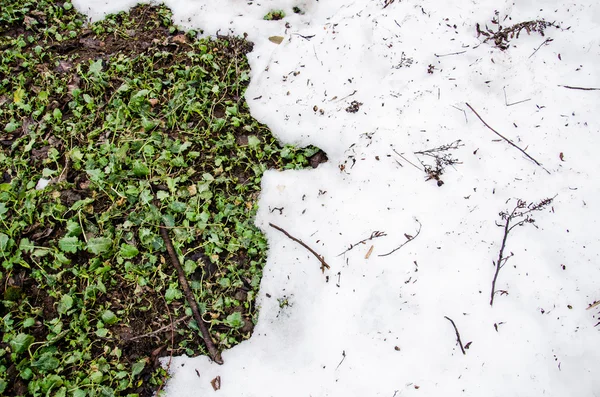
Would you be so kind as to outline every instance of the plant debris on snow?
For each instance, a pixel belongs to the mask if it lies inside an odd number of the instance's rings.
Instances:
[[[243,95],[250,78],[246,55],[253,45],[241,38],[197,39],[194,31],[184,32],[172,24],[169,8],[144,5],[91,24],[66,1],[1,0],[0,5],[0,165],[2,172],[0,183],[0,330],[0,394],[44,396],[153,395],[163,384],[166,374],[157,361],[161,356],[208,354],[174,269],[171,265],[158,227],[165,224],[207,328],[220,351],[250,337],[257,314],[254,302],[266,256],[267,240],[254,224],[261,177],[267,168],[288,169],[306,168],[319,149],[279,146],[269,130],[251,117]]]
[[[484,42],[493,41],[494,45],[501,50],[507,50],[510,46],[510,40],[517,38],[517,40],[524,29],[529,34],[536,32],[545,37],[545,30],[550,27],[560,28],[560,26],[553,22],[548,22],[542,19],[522,22],[510,26],[504,27],[502,26],[500,20],[499,13],[497,10],[494,17],[491,21],[492,25],[497,25],[497,30],[494,30],[486,25],[483,29],[478,22],[476,25],[477,37],[481,35],[485,37]]]

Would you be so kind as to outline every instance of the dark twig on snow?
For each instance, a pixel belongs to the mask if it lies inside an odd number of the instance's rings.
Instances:
[[[336,368],[336,370],[339,368],[344,361],[346,357],[345,349],[342,353],[342,357],[343,356],[340,362]]]
[[[408,163],[419,170],[423,170],[422,169],[413,163],[408,160],[405,156],[394,149],[392,147],[392,149],[394,152],[395,153]]]
[[[541,42],[543,43],[539,45],[529,57],[530,58],[543,46],[548,44],[554,40],[552,38],[548,38],[543,41],[545,42]]]
[[[505,104],[507,107],[515,105],[526,102],[531,100],[531,98],[515,102],[509,103],[508,102],[505,88],[503,88],[503,90],[505,98]]]
[[[321,265],[321,269],[324,274],[325,269],[330,269],[330,267],[326,262],[324,258],[302,241],[299,239],[291,235],[286,231],[282,228],[272,223],[269,223],[270,226],[281,232],[289,238],[299,244],[305,248],[310,252],[320,261]]]
[[[454,328],[456,335],[457,341],[460,347],[463,354],[464,355],[466,355],[466,352],[462,343],[461,339],[460,334],[454,321],[450,318],[446,316],[443,317],[447,319],[447,320],[451,322],[451,323]]]
[[[190,306],[194,317],[200,330],[210,356],[213,361],[219,364],[223,364],[220,352],[216,349],[209,332],[200,313],[198,306],[189,285],[184,272],[174,248],[166,228],[161,226],[160,229],[161,235],[165,243],[172,264],[177,270],[179,282]]]
[[[521,152],[528,158],[534,162],[537,165],[543,168],[542,164],[540,163],[518,146],[515,144],[509,139],[505,137],[490,126],[484,121],[481,117],[473,108],[470,104],[466,103],[466,104],[481,121],[488,128],[512,146],[519,150]],[[550,173],[550,172],[546,170],[546,172]]]
[[[466,52],[467,51],[461,51],[452,53],[444,54],[435,54],[434,52],[434,56],[438,57],[442,57],[456,55],[462,54]]]
[[[376,231],[373,231],[369,237],[352,244],[349,245],[351,246],[341,253],[337,255],[338,257],[353,249],[355,247],[360,244],[364,244],[367,241],[372,240],[376,238],[382,237],[388,235],[384,232]]]
[[[406,239],[408,240],[406,241],[391,251],[385,254],[377,255],[380,257],[388,256],[397,251],[416,238],[420,233],[422,226],[420,222],[416,219],[415,219],[419,226],[418,230],[414,236],[412,236],[405,234]]]
[[[569,89],[578,90],[591,91],[600,90],[600,88],[586,87],[582,87],[563,85],[558,85],[560,86]]]
[[[506,257],[504,251],[506,247],[506,243],[508,236],[512,230],[516,227],[522,226],[527,223],[532,224],[535,222],[531,215],[533,211],[539,211],[543,209],[553,201],[554,197],[550,198],[546,198],[538,203],[532,203],[528,204],[524,201],[520,199],[517,199],[517,203],[510,213],[505,211],[500,212],[500,217],[506,223],[503,225],[497,225],[504,228],[503,237],[497,260],[493,264],[495,268],[494,276],[492,282],[490,298],[490,305],[493,306],[495,294],[499,291],[496,291],[496,284],[499,273],[506,263],[513,255],[512,253]]]

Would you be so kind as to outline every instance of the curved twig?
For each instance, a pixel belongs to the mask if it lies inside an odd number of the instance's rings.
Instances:
[[[406,242],[402,243],[402,244],[391,251],[387,253],[379,255],[377,256],[381,257],[388,256],[397,251],[407,244],[415,239],[420,233],[422,226],[422,224],[416,219],[415,218],[416,221],[419,225],[419,227],[415,235],[416,236],[409,236]]]
[[[324,274],[325,269],[330,269],[330,267],[326,262],[324,258],[302,241],[295,237],[291,235],[286,231],[282,228],[272,223],[269,223],[270,226],[281,232],[287,236],[287,237],[296,242],[305,248],[310,252],[320,261],[321,265],[321,269]]]
[[[456,334],[457,340],[463,354],[464,355],[466,355],[466,352],[463,346],[459,332],[456,325],[452,319],[446,316],[443,317],[447,319],[447,320],[451,322],[451,323],[454,328]]]

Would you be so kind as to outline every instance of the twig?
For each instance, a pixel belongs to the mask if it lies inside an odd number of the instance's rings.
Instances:
[[[564,85],[560,85],[558,86],[562,87],[575,90],[580,90],[591,91],[600,90],[600,88],[582,87],[572,86]]]
[[[281,232],[287,236],[287,237],[296,242],[305,248],[310,252],[320,261],[321,265],[321,269],[324,274],[325,269],[330,269],[330,267],[326,262],[324,258],[302,241],[295,237],[291,235],[286,231],[282,228],[272,223],[269,223],[270,226]]]
[[[461,109],[453,105],[450,105],[454,108],[458,110],[463,112],[464,114],[466,123],[468,123],[468,119],[466,113],[467,112],[463,109]]]
[[[403,243],[399,246],[391,251],[385,254],[377,255],[380,257],[382,257],[390,255],[400,249],[407,244],[415,239],[420,233],[422,226],[420,222],[416,219],[415,219],[419,226],[415,236],[407,236],[407,241]]]
[[[462,54],[466,52],[467,51],[461,51],[452,53],[444,54],[435,54],[434,52],[434,56],[438,57],[442,57],[456,55]]]
[[[599,305],[600,305],[600,301],[595,301],[594,303],[589,305],[586,309],[587,310],[589,310]]]
[[[506,247],[506,243],[509,233],[516,227],[529,223],[533,224],[535,221],[531,216],[532,212],[541,210],[552,202],[554,197],[550,198],[547,198],[536,204],[527,204],[525,201],[518,199],[516,205],[510,213],[503,211],[499,214],[506,224],[502,225],[498,225],[504,228],[503,237],[497,260],[493,264],[495,268],[494,276],[492,282],[490,297],[490,306],[493,306],[494,300],[496,293],[496,284],[499,273],[506,263],[513,255],[512,253],[508,256],[504,257],[504,251]],[[519,218],[523,218],[515,223],[511,224],[511,222]]]
[[[446,316],[443,317],[447,319],[447,320],[451,322],[451,323],[454,328],[456,334],[457,340],[463,354],[464,355],[466,355],[466,352],[463,346],[459,332],[455,323],[452,319]]]
[[[526,102],[531,100],[531,98],[515,102],[509,104],[507,100],[507,97],[505,88],[503,87],[504,94],[505,98],[505,104],[507,107],[522,103]]]
[[[129,338],[124,338],[123,340],[128,342],[129,341],[133,341],[144,338],[153,336],[162,332],[163,332],[171,327],[171,325],[174,325],[186,320],[191,316],[185,316],[168,325],[167,325],[148,333]]]
[[[393,151],[404,160],[411,165],[421,171],[423,171],[422,169],[413,163],[411,162],[393,148],[392,149]]]
[[[466,103],[466,104],[473,112],[482,122],[483,124],[497,135],[499,136],[512,146],[519,150],[521,152],[528,158],[534,162],[537,165],[543,168],[542,164],[540,163],[518,146],[515,144],[510,140],[495,130],[485,122],[477,112],[472,108],[470,104]],[[550,173],[547,169],[546,172]]]
[[[210,356],[213,361],[219,364],[223,364],[220,352],[216,349],[209,332],[201,316],[199,309],[184,273],[166,228],[161,225],[160,231],[170,257],[172,265],[176,268],[178,275],[179,282],[183,290],[187,300],[192,310],[193,315],[199,327]]]
[[[311,38],[315,37],[315,35],[311,35],[307,36],[297,33],[291,33],[298,36],[304,39],[308,40],[313,39]]]
[[[344,349],[342,353],[343,358],[342,359],[336,368],[336,370],[339,368],[344,361],[346,357],[346,354]]]
[[[530,58],[543,46],[548,44],[549,43],[553,41],[553,39],[552,38],[548,38],[541,44],[539,45],[529,57]]]
[[[370,237],[366,238],[355,243],[349,245],[351,246],[341,253],[337,255],[338,257],[353,249],[356,245],[363,244],[367,241],[372,240],[376,238],[385,236],[388,235],[384,232],[377,231],[373,231]]]
[[[339,102],[344,100],[356,94],[357,92],[357,90],[355,90],[350,94],[349,94],[342,98],[339,99],[338,98],[336,102]]]

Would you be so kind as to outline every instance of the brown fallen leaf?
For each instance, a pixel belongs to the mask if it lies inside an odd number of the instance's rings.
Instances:
[[[561,161],[565,161],[564,159],[564,155],[563,152],[560,152],[559,157]]]
[[[153,107],[158,104],[159,100],[155,98],[152,98],[148,99],[148,101],[152,107]]]
[[[185,35],[184,34],[180,34],[175,36],[171,38],[171,40],[178,43],[183,44],[187,43],[187,40]]]
[[[270,41],[276,44],[281,44],[282,40],[283,42],[284,37],[280,36],[271,36],[270,38],[269,36],[269,41]]]
[[[211,379],[211,384],[214,390],[216,391],[220,389],[221,385],[221,380],[220,376],[217,376],[217,377],[212,380]]]

